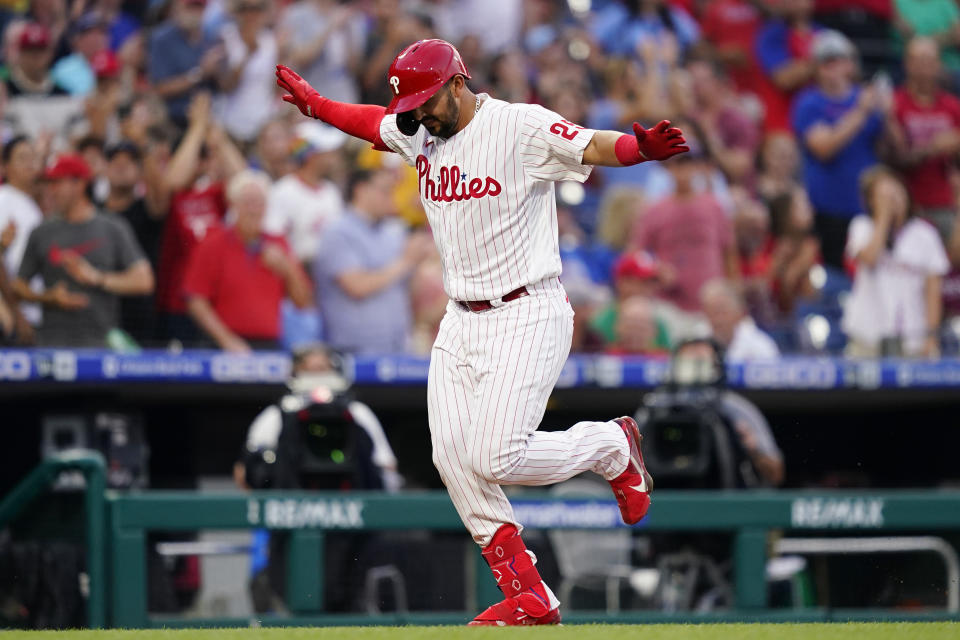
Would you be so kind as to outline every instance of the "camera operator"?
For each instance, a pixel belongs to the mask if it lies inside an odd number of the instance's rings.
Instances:
[[[358,467],[372,466],[372,473],[360,472],[361,479],[352,481],[353,488],[395,491],[401,487],[403,481],[397,470],[397,460],[377,417],[366,404],[352,399],[346,394],[348,383],[338,371],[338,356],[321,344],[312,344],[296,350],[293,356],[292,379],[289,384],[291,392],[279,402],[264,409],[252,422],[248,431],[242,459],[234,464],[234,479],[237,485],[244,489],[281,488],[287,489],[301,488],[295,469],[278,471],[280,478],[270,477],[269,469],[257,469],[257,459],[272,458],[267,452],[273,452],[276,456],[284,424],[284,406],[302,405],[306,402],[317,402],[311,395],[319,388],[328,390],[331,395],[324,400],[326,404],[344,403],[353,421],[363,432],[358,448],[361,452],[369,450],[369,460],[357,460]],[[259,476],[254,479],[247,474]]]
[[[395,493],[404,481],[397,471],[397,460],[378,419],[368,406],[350,397],[347,380],[341,375],[338,356],[319,343],[295,350],[289,393],[259,414],[250,425],[241,457],[233,466],[234,482],[243,489],[380,489]],[[286,583],[285,562],[286,534],[255,529],[252,549],[250,590],[255,612],[284,611],[283,598]],[[355,534],[328,537],[327,550],[342,549],[345,553],[331,553],[333,560],[327,562],[327,574],[348,581],[350,577],[349,564],[369,540],[369,536]]]
[[[645,398],[636,418],[644,437],[644,459],[659,488],[708,489],[737,489],[780,485],[784,477],[783,459],[767,423],[758,409],[745,398],[725,388],[725,367],[721,346],[712,338],[686,340],[675,348],[666,382]],[[651,556],[656,559],[658,585],[652,596],[654,606],[665,611],[691,610],[706,611],[735,606],[731,535],[714,531],[651,533],[648,537]]]
[[[712,339],[693,339],[676,346],[671,363],[668,383],[649,395],[637,415],[637,421],[645,437],[647,465],[653,475],[664,482],[687,488],[738,488],[781,485],[784,478],[784,462],[768,423],[756,406],[744,397],[726,388],[722,349]]]

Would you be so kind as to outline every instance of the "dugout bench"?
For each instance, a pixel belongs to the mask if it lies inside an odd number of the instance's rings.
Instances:
[[[248,494],[215,494],[181,491],[114,492],[105,490],[105,469],[100,454],[79,452],[50,457],[0,502],[0,528],[7,524],[43,493],[63,471],[79,470],[86,478],[85,498],[87,557],[89,584],[88,615],[90,627],[159,627],[381,624],[462,624],[476,612],[406,613],[369,616],[322,613],[324,537],[326,531],[386,531],[412,529],[462,532],[462,523],[444,492],[414,492],[390,495],[374,492],[255,492]],[[876,610],[768,609],[765,570],[771,549],[770,530],[817,533],[819,547],[793,550],[814,553],[831,551],[826,531],[883,541],[886,531],[923,533],[942,530],[960,530],[960,491],[754,491],[658,491],[649,515],[635,528],[650,531],[724,531],[734,533],[735,610],[705,614],[630,611],[611,616],[603,612],[571,612],[563,617],[568,622],[671,622],[877,620],[960,620],[955,551],[944,549],[948,580],[947,609],[916,612]],[[147,610],[147,532],[263,528],[289,531],[287,604],[293,615],[243,619],[202,619],[150,616]],[[531,496],[513,498],[518,519],[529,528],[601,530],[624,527],[613,499]],[[467,606],[482,607],[501,598],[484,562],[477,551],[472,574],[475,583]]]

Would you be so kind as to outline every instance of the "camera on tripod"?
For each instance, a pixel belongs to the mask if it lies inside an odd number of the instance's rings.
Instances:
[[[247,484],[253,489],[375,489],[384,488],[381,477],[373,462],[373,442],[365,430],[358,425],[350,409],[352,397],[347,389],[335,390],[328,386],[319,385],[307,391],[292,392],[282,398],[275,407],[280,413],[280,432],[275,441],[256,445],[248,444],[242,454]]]
[[[715,341],[708,339],[687,340],[675,348],[666,382],[646,396],[635,417],[644,436],[644,454],[646,465],[661,486],[676,488],[731,488],[755,486],[759,484],[758,476],[736,430],[728,403],[728,395],[722,350]]]

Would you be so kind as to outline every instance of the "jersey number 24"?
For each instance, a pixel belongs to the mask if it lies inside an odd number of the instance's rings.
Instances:
[[[568,140],[573,140],[583,127],[570,122],[566,120],[562,120],[551,125],[549,131]]]

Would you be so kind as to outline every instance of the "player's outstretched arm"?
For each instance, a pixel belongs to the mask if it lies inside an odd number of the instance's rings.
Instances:
[[[689,150],[681,130],[673,126],[665,119],[649,130],[636,123],[633,124],[634,136],[614,131],[597,131],[584,150],[582,164],[617,167],[629,166],[650,160],[661,161]]]
[[[336,102],[322,96],[295,72],[283,65],[277,65],[276,70],[277,85],[288,93],[281,98],[296,106],[304,115],[321,120],[352,136],[371,142],[379,149],[388,150],[379,135],[380,124],[385,114],[385,107],[373,105],[358,105]]]

